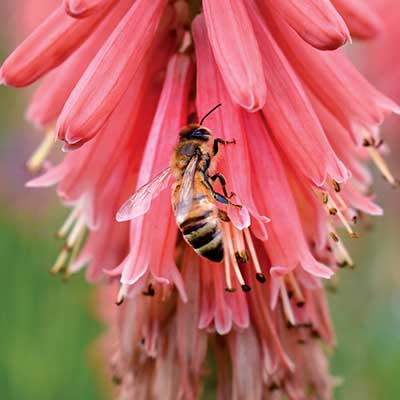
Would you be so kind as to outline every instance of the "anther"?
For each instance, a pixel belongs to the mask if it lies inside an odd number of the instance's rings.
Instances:
[[[334,240],[335,242],[339,242],[339,238],[335,232],[329,232],[329,234],[333,241]]]
[[[323,204],[327,204],[329,200],[329,197],[327,193],[325,192],[323,192],[321,193],[322,199]]]
[[[333,179],[332,180],[332,185],[333,187],[335,192],[339,192],[341,191],[341,187],[339,183]]]
[[[295,300],[298,307],[301,307],[305,305],[305,300],[304,296],[296,279],[293,273],[292,272],[288,274],[287,274],[285,278],[286,282],[289,287],[289,290],[294,293],[293,294]]]
[[[249,260],[249,256],[246,250],[245,250],[241,252],[236,251],[235,254],[235,256],[238,262],[241,263],[247,263]]]
[[[129,287],[130,286],[126,284],[122,284],[119,290],[115,304],[118,306],[122,305],[123,302],[127,295]]]
[[[362,142],[362,144],[364,147],[368,147],[372,145],[371,140],[372,139],[364,138]]]
[[[266,278],[263,273],[256,273],[256,277],[257,281],[261,283],[265,283],[266,282]]]
[[[26,166],[28,170],[34,173],[40,170],[45,160],[49,154],[55,142],[54,137],[54,130],[49,130],[45,135],[42,141],[38,147],[26,163]]]
[[[155,295],[155,291],[154,288],[151,283],[148,286],[147,291],[143,291],[142,294],[145,296],[153,297]]]
[[[336,208],[332,207],[330,208],[329,209],[329,214],[331,215],[335,215],[339,212],[338,211]]]
[[[244,236],[246,240],[254,267],[254,268],[256,272],[256,277],[257,281],[261,283],[265,283],[266,282],[266,278],[263,273],[261,269],[261,268],[253,242],[251,236],[250,230],[246,228],[242,231],[244,232]]]
[[[248,292],[251,291],[251,287],[249,285],[245,284],[244,284],[242,285],[241,286],[241,287],[244,292]]]
[[[225,290],[226,292],[233,293],[237,290],[236,289],[232,287],[226,287]]]
[[[247,262],[248,260],[248,255],[246,250],[245,243],[243,235],[243,232],[237,229],[233,229],[233,232],[234,246],[236,250],[235,253],[236,257],[239,262]]]
[[[334,207],[337,211],[336,215],[337,214],[340,220],[346,229],[348,233],[351,238],[357,238],[359,237],[358,233],[354,232],[349,223],[344,215],[340,210],[334,200],[331,198],[328,203],[327,205],[331,208]]]

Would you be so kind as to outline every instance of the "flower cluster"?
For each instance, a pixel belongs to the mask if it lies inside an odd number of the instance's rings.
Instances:
[[[331,378],[321,344],[334,345],[334,335],[329,318],[322,281],[331,278],[339,268],[354,264],[340,237],[342,228],[352,238],[359,237],[353,226],[363,214],[381,215],[370,193],[371,177],[364,164],[371,159],[390,183],[396,184],[380,153],[379,126],[388,112],[399,112],[399,107],[366,82],[339,48],[352,37],[370,38],[380,30],[380,21],[364,3],[353,0],[311,0],[307,1],[239,0],[168,1],[164,0],[65,0],[6,60],[0,70],[1,83],[21,88],[43,78],[32,100],[26,117],[46,132],[43,142],[28,163],[32,171],[45,171],[27,184],[32,187],[57,186],[58,195],[72,211],[57,234],[66,242],[52,270],[68,275],[86,267],[88,281],[120,281],[118,328],[113,336],[117,347],[112,364],[122,399],[195,399],[200,395],[208,348],[218,364],[218,399],[275,399],[285,395],[292,399],[330,399],[335,380]],[[222,263],[213,263],[199,257],[181,238],[171,205],[171,190],[165,190],[143,205],[132,222],[119,223],[115,217],[123,202],[168,165],[181,129],[193,113],[201,117],[220,102],[223,106],[208,117],[206,124],[216,137],[235,140],[236,144],[222,149],[217,169],[225,175],[228,188],[242,208],[226,207],[230,222],[223,222],[225,256]],[[66,156],[57,166],[46,162],[56,136],[62,143]]]

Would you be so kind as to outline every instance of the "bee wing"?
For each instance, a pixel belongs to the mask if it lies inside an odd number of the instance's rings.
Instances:
[[[167,188],[171,177],[171,170],[169,166],[161,172],[149,182],[138,189],[121,207],[116,216],[116,220],[120,222],[133,219],[145,214],[150,208],[152,200],[158,196],[161,192]]]
[[[199,158],[196,153],[191,159],[188,165],[185,170],[182,180],[182,183],[179,192],[179,199],[176,208],[175,212],[177,223],[180,224],[185,218],[190,211],[193,199],[194,189],[194,180],[198,162]]]

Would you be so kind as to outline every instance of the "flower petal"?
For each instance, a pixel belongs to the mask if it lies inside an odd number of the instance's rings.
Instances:
[[[264,0],[269,7],[274,8],[295,31],[307,42],[318,49],[325,50],[333,50],[345,44],[346,42],[351,40],[349,31],[345,23],[339,13],[334,8],[329,0],[283,0],[279,1],[273,0]]]
[[[273,134],[279,144],[282,151],[286,153],[293,165],[318,186],[324,183],[328,175],[340,182],[345,181],[349,176],[347,169],[337,157],[330,145],[308,98],[302,83],[278,46],[271,34],[265,26],[255,11],[251,14],[259,41],[262,45],[264,66],[266,73],[267,84],[270,89],[268,101],[263,110],[263,114],[267,120]]]
[[[314,95],[339,121],[343,126],[352,132],[355,137],[360,134],[360,127],[368,130],[382,123],[386,114],[393,112],[400,113],[400,107],[369,84],[346,57],[341,50],[330,52],[321,52],[308,45],[296,35],[290,27],[286,26],[278,15],[269,18],[266,10],[262,10],[267,20],[269,28],[292,67],[301,79],[303,83]]]
[[[118,0],[64,0],[64,8],[68,15],[75,18],[84,18],[89,16],[99,11],[116,2]]]
[[[52,124],[59,116],[70,94],[84,72],[92,60],[103,45],[109,35],[114,29],[131,5],[131,0],[121,0],[109,12],[91,35],[76,52],[69,57],[66,61],[44,78],[34,95],[27,112],[27,119],[42,127]]]
[[[249,17],[242,0],[203,0],[203,6],[209,40],[217,63],[228,91],[235,102],[250,111],[256,111],[264,106],[266,99],[266,87],[260,52]]]
[[[86,39],[92,32],[100,21],[104,18],[106,11],[95,15],[83,21],[72,18],[66,15],[63,7],[59,7],[8,57],[2,66],[0,72],[0,81],[2,81],[7,85],[17,87],[21,87],[29,85],[62,63],[77,49],[82,45]]]
[[[247,149],[246,140],[247,133],[241,121],[241,108],[233,103],[225,87],[219,70],[213,56],[210,44],[207,38],[204,16],[198,16],[193,23],[193,33],[198,57],[197,70],[197,107],[199,115],[204,115],[216,104],[221,102],[223,106],[219,111],[214,113],[207,118],[207,126],[219,137],[228,141],[234,139],[236,144],[224,146],[218,154],[221,158],[218,164],[218,168],[225,173],[227,178],[228,190],[237,194],[233,201],[245,206],[243,208],[229,207],[228,214],[234,224],[239,230],[249,226],[250,222],[250,214],[263,223],[268,221],[267,217],[261,216],[254,204],[254,200],[251,195],[251,183],[250,160],[251,156]],[[202,59],[207,59],[209,63],[202,63]]]
[[[57,124],[57,133],[59,138],[70,144],[82,143],[93,137],[105,123],[111,113],[117,105],[139,68],[151,45],[166,5],[166,0],[156,0],[149,3],[144,0],[137,0],[131,7],[89,66],[72,92],[61,114]]]
[[[356,38],[363,39],[369,39],[377,35],[383,28],[382,22],[377,14],[371,8],[366,1],[352,0],[330,0],[333,4],[345,21],[350,30],[351,34]]]

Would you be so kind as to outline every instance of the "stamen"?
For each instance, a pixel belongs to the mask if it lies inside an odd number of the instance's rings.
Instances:
[[[337,249],[342,258],[345,262],[350,268],[354,268],[354,264],[353,260],[350,255],[343,243],[340,240],[337,244]]]
[[[329,209],[329,214],[331,215],[335,215],[339,212],[338,211],[336,208],[332,207],[330,208]]]
[[[226,230],[228,234],[226,236],[226,242],[228,246],[228,251],[234,270],[236,277],[243,291],[247,292],[251,290],[251,287],[245,283],[244,279],[242,275],[236,258],[233,245],[231,232],[229,226],[230,225],[228,225]],[[233,229],[235,229],[234,226]]]
[[[85,237],[85,229],[84,229],[80,232],[79,236],[76,241],[72,250],[71,255],[69,262],[69,267],[68,265],[67,272],[68,272],[70,266],[74,263],[77,258],[79,254],[80,249]]]
[[[334,195],[337,199],[341,207],[341,210],[344,211],[348,209],[348,206],[339,193],[335,192]]]
[[[380,172],[387,181],[394,187],[398,187],[399,185],[399,181],[393,177],[392,173],[391,173],[387,164],[378,150],[374,147],[368,146],[370,147],[367,147],[369,153],[372,160]]]
[[[73,249],[74,246],[79,237],[85,229],[85,220],[84,216],[80,216],[82,217],[79,217],[71,231],[67,239],[66,244],[67,248],[72,249]]]
[[[346,218],[342,212],[338,207],[336,203],[333,199],[334,198],[330,197],[328,202],[327,205],[329,207],[329,211],[332,207],[333,208],[337,210],[337,213],[335,215],[337,214],[339,218],[349,234],[350,238],[359,238],[359,237],[358,233],[354,232]]]
[[[291,307],[290,300],[288,296],[288,295],[285,284],[281,281],[280,290],[281,298],[282,300],[283,310],[289,324],[289,326],[293,327],[296,326],[296,323],[293,311]]]
[[[38,172],[42,167],[44,162],[48,156],[51,150],[55,143],[54,136],[54,132],[52,128],[45,134],[40,144],[34,152],[26,163],[26,166],[29,171],[33,173]]]
[[[233,229],[233,234],[234,244],[236,249],[235,254],[237,261],[241,263],[245,263],[249,261],[249,256],[246,250],[242,231],[238,230],[240,229]]]
[[[120,305],[124,302],[124,300],[127,296],[129,288],[129,285],[127,284],[121,284],[121,286],[118,293],[116,302],[115,304],[119,306]]]
[[[70,213],[65,221],[61,227],[56,234],[57,238],[64,239],[70,229],[75,221],[80,211],[80,209],[79,205],[76,205]]]
[[[340,186],[336,181],[332,180],[335,189],[335,193],[333,194],[337,199],[341,206],[340,208],[332,197],[328,195],[328,193],[324,191],[320,192],[314,188],[314,193],[319,196],[319,192],[323,203],[326,207],[329,215],[333,216],[337,215],[348,232],[351,238],[359,238],[359,234],[352,229],[343,212],[349,208],[341,196],[338,192],[336,185],[339,185],[339,189],[340,191]],[[338,241],[337,235],[331,233],[332,240]],[[353,218],[351,222],[355,223]]]
[[[226,255],[224,258],[224,259],[225,279],[227,287],[224,289],[228,292],[234,292],[235,290],[232,285],[231,272],[230,270],[229,259]],[[228,234],[226,227],[224,230],[224,244],[226,248],[227,242],[226,238]]]
[[[341,266],[349,266],[350,268],[354,268],[354,263],[350,255],[342,241],[340,239],[333,226],[331,224],[331,230],[330,235],[335,244],[334,248],[333,248],[335,256]]]
[[[243,232],[248,246],[253,264],[256,271],[256,277],[257,281],[261,283],[265,283],[266,282],[266,278],[263,273],[255,250],[254,243],[253,243],[249,229],[245,228]]]
[[[69,255],[69,248],[68,250],[65,246],[59,254],[53,266],[50,270],[50,273],[54,275],[57,275],[60,271],[64,269]]]
[[[287,284],[289,285],[290,289],[293,293],[296,301],[297,306],[302,307],[305,303],[305,299],[298,283],[293,273],[291,271],[290,273],[286,275],[285,279]]]

